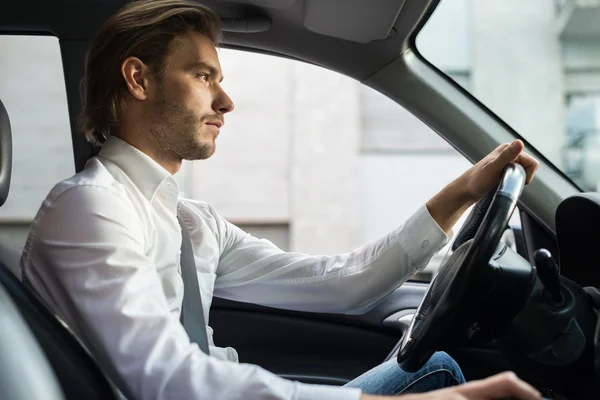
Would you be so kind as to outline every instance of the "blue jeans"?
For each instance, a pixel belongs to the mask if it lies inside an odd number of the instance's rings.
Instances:
[[[363,393],[377,395],[396,395],[404,393],[421,393],[461,384],[466,381],[457,363],[447,354],[443,352],[437,352],[430,359],[423,368],[413,373],[408,373],[402,370],[395,359],[386,362],[365,373],[344,386],[362,389]]]

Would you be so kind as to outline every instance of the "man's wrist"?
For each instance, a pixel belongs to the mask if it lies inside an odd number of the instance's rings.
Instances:
[[[467,209],[475,203],[468,189],[468,185],[464,183],[462,176],[448,185],[432,198],[426,204],[431,216],[444,232],[448,233]]]

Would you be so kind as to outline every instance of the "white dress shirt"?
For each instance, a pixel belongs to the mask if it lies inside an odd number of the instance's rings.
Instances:
[[[106,372],[125,392],[137,399],[307,399],[359,399],[360,391],[356,389],[304,384],[285,380],[257,366],[238,363],[235,349],[214,347],[212,328],[206,323],[211,356],[204,354],[195,343],[191,343],[179,319],[184,295],[179,262],[182,236],[176,216],[179,211],[191,235],[205,315],[208,319],[212,296],[293,310],[338,313],[363,313],[425,266],[448,239],[423,206],[402,226],[383,237],[350,253],[332,256],[316,256],[282,251],[270,242],[247,234],[221,217],[212,206],[200,201],[178,198],[178,187],[172,176],[149,157],[121,139],[110,137],[97,157],[90,159],[82,172],[56,185],[43,203],[33,223],[21,261],[22,272],[45,301],[81,338]]]

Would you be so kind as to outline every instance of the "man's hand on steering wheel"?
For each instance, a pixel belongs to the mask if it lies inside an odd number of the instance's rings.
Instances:
[[[397,397],[388,397],[365,395],[361,396],[361,400],[390,400],[394,399],[411,400],[482,400],[503,399],[510,398],[522,400],[538,400],[542,398],[540,393],[534,388],[525,382],[521,380],[513,373],[508,372],[496,375],[483,380],[470,382],[462,385],[421,394],[416,394],[404,395]]]
[[[502,144],[443,189],[427,203],[427,207],[432,217],[443,230],[448,233],[467,209],[481,199],[499,183],[504,169],[507,165],[514,162],[522,165],[526,174],[526,185],[531,182],[539,166],[539,162],[523,151],[524,145],[521,140],[516,140],[510,144]]]
[[[510,163],[517,163],[522,165],[526,173],[526,184],[530,183],[534,176],[539,166],[539,162],[527,153],[523,152],[524,146],[522,140],[516,140],[510,144],[502,144],[468,170],[459,178],[464,186],[468,200],[474,203],[480,200],[491,190],[498,184],[505,166]]]

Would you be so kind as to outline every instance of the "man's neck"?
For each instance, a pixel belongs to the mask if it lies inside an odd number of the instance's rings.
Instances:
[[[116,133],[115,136],[131,145],[147,155],[166,170],[173,175],[179,171],[183,161],[175,156],[170,157],[168,153],[163,150],[158,150],[151,140],[145,138],[142,140],[137,140],[134,138]]]

